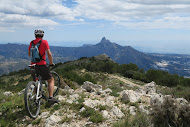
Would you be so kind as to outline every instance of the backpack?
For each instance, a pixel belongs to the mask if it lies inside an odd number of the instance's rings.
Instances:
[[[40,55],[39,49],[40,43],[41,45],[42,40],[41,40],[35,45],[33,41],[32,42],[30,52],[31,50],[31,62],[36,63],[42,61],[40,60],[45,60],[43,59],[42,58],[45,53],[42,55]]]

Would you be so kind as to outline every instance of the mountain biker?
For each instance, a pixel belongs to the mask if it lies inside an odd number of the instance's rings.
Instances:
[[[42,39],[44,35],[44,31],[41,29],[37,29],[34,31],[35,37],[36,39],[30,42],[30,44],[28,50],[28,54],[30,58],[31,56],[31,49],[32,45],[37,45],[40,41],[40,44],[38,48],[39,52],[39,54],[43,57],[39,60],[41,61],[36,62],[32,62],[32,61],[31,59],[31,64],[36,64],[35,69],[36,73],[40,75],[41,76],[43,80],[47,80],[49,85],[48,86],[49,96],[48,100],[49,102],[53,102],[57,103],[58,101],[57,99],[53,98],[54,84],[54,79],[50,73],[50,70],[46,64],[46,52],[49,60],[50,66],[54,64],[53,63],[52,53],[51,53],[49,45],[47,41]]]

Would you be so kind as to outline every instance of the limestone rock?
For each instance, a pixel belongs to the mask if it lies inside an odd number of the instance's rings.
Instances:
[[[42,112],[39,117],[43,118],[47,118],[49,114],[49,112]]]
[[[129,109],[129,113],[132,115],[136,115],[136,107],[134,106],[130,106]]]
[[[115,98],[114,96],[107,96],[109,97],[105,98],[105,104],[108,106],[113,106],[115,103],[114,104]]]
[[[136,92],[132,90],[124,90],[122,93],[122,100],[125,101],[136,102],[140,99],[140,95]]]
[[[183,105],[188,104],[188,101],[186,99],[182,98],[177,98],[175,99],[178,104]]]
[[[18,95],[20,95],[24,94],[25,90],[24,88],[23,91],[22,89],[19,93],[18,91]]]
[[[151,83],[146,84],[135,91],[137,92],[143,94],[143,95],[156,93],[156,83],[152,81]]]
[[[112,93],[112,90],[109,88],[108,88],[103,91],[106,93]]]
[[[145,113],[148,114],[149,114],[149,110],[144,107],[146,106],[140,105],[139,108],[140,111]]]
[[[74,91],[75,90],[71,89],[67,84],[64,88],[64,91],[70,93],[68,94],[72,94]]]
[[[102,104],[99,100],[95,100],[87,99],[87,101],[86,99],[84,103],[83,101],[83,104],[89,107],[94,108],[98,106],[98,105],[102,105]]]
[[[8,96],[13,96],[13,93],[9,91],[7,91],[3,93],[3,95]]]
[[[108,114],[109,116],[108,111],[104,110],[102,112],[101,110],[102,114],[102,115],[104,118],[108,118]]]
[[[164,99],[163,95],[161,94],[160,94],[154,93],[156,94],[152,94],[151,97],[151,103],[149,104],[154,105],[161,105],[163,103]]]
[[[79,112],[82,112],[86,110],[84,107],[82,107]]]
[[[152,82],[145,85],[144,85],[143,89],[146,94],[156,93],[156,83],[152,81]]]
[[[64,96],[58,95],[56,97],[59,101],[63,101],[67,98],[62,97]]]
[[[123,113],[118,107],[114,106],[113,106],[112,111],[113,115],[114,115],[119,118],[121,118],[125,115]]]
[[[97,84],[94,84],[88,81],[85,81],[83,85],[80,87],[86,90],[88,92],[94,92],[97,91],[95,92],[102,90],[102,86]]]
[[[67,99],[66,102],[70,104],[74,103],[73,102],[73,100],[71,99]]]
[[[47,127],[51,126],[55,126],[60,120],[61,122],[61,118],[60,117],[55,115],[51,115],[50,117],[46,119],[45,127],[46,126]]]

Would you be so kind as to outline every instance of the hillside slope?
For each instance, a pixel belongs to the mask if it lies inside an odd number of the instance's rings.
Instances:
[[[117,74],[111,73],[96,70],[90,71],[82,67],[87,64],[91,65],[93,64],[97,67],[103,63],[101,62],[114,63],[109,57],[104,54],[90,58],[83,58],[74,61],[56,65],[54,69],[61,77],[61,87],[58,96],[56,96],[60,101],[60,103],[49,106],[46,102],[41,106],[41,113],[36,120],[29,118],[24,106],[23,97],[24,88],[28,82],[32,80],[27,69],[16,72],[9,75],[0,76],[0,99],[0,126],[27,126],[31,127],[40,126],[48,126],[79,127],[83,126],[96,127],[116,127],[139,126],[144,126],[148,127],[157,126],[172,126],[174,125],[186,127],[190,124],[188,119],[190,118],[190,105],[188,101],[180,96],[175,98],[170,95],[166,95],[161,91],[171,88],[158,86],[155,82],[147,83],[127,78]],[[171,119],[171,121],[166,121],[165,116],[165,112]],[[190,88],[188,87],[186,88],[187,92]],[[183,115],[179,113],[183,111]],[[177,90],[181,93],[180,89]]]

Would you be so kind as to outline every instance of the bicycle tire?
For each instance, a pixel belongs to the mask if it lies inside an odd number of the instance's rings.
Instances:
[[[35,94],[36,83],[34,81],[30,81],[27,85],[25,91],[24,97],[25,107],[30,117],[35,119],[39,114],[40,110],[40,98],[38,102],[35,101],[36,97],[35,99],[36,92]]]
[[[61,84],[60,82],[60,78],[58,74],[54,71],[50,71],[50,72],[54,79],[54,88],[53,97],[57,95]]]
[[[53,97],[55,97],[58,93],[61,83],[60,82],[60,78],[58,74],[54,71],[50,71],[50,73],[54,79],[54,86]],[[41,82],[43,82],[43,86],[46,86],[44,87],[43,88],[43,99],[44,97],[47,101],[47,98],[49,98],[49,95],[48,84],[47,80],[43,81]]]

